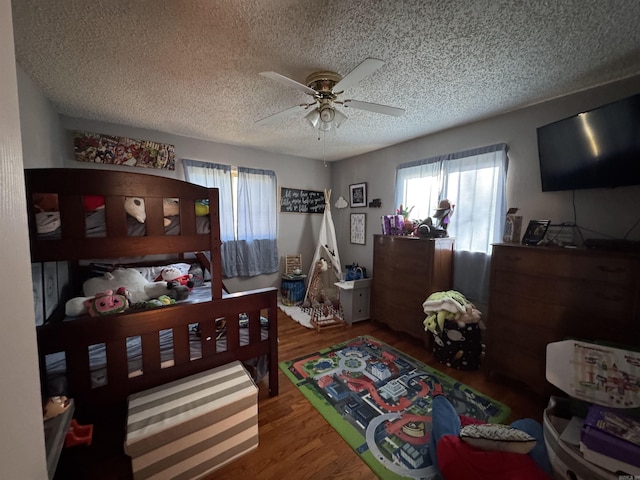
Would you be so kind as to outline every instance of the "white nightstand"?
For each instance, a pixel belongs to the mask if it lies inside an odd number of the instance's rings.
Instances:
[[[342,308],[345,321],[350,324],[354,322],[370,319],[370,286],[372,281],[371,277],[366,279],[337,282],[335,284],[339,289],[340,301]]]

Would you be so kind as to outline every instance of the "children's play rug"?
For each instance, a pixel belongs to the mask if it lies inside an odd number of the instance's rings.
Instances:
[[[434,392],[441,392],[447,395],[459,414],[490,422],[501,423],[509,416],[510,409],[506,406],[372,337],[362,336],[351,340],[293,360],[280,363],[280,368],[333,427],[381,479],[411,478],[428,480],[433,474],[428,449],[431,426],[431,400]]]

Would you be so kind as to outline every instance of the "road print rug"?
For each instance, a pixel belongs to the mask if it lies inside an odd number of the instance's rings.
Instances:
[[[509,408],[429,366],[370,336],[362,336],[280,364],[281,369],[331,425],[381,479],[428,479],[434,477],[428,450],[431,427],[431,402],[434,391],[446,394],[459,414],[494,423],[503,423],[511,413]]]

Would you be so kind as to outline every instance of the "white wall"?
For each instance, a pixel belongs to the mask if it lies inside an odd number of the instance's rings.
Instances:
[[[372,265],[372,235],[381,233],[380,215],[394,213],[395,173],[398,164],[502,142],[509,146],[509,167],[507,183],[507,206],[519,208],[525,225],[532,219],[550,219],[553,223],[574,222],[572,191],[542,192],[541,187],[537,146],[536,128],[566,117],[640,92],[640,75],[626,80],[578,93],[428,136],[388,148],[335,163],[332,170],[332,187],[336,197],[341,194],[348,198],[349,184],[368,182],[368,199],[381,198],[383,208],[349,208],[333,212],[341,258],[344,264],[356,261],[369,269]],[[616,237],[623,237],[640,216],[640,186],[612,189],[575,190],[576,223],[580,226]],[[352,211],[367,213],[367,240],[364,246],[349,244],[349,215]],[[640,240],[640,225],[629,234],[629,239]],[[595,232],[585,232],[585,237],[599,237]]]
[[[63,166],[67,168],[109,168],[132,172],[157,174],[185,180],[181,160],[186,159],[205,161],[238,166],[260,168],[274,170],[277,176],[278,187],[282,186],[322,191],[326,188],[330,188],[330,168],[325,168],[321,161],[270,153],[249,148],[229,145],[125,126],[62,116],[61,123],[66,130],[66,150]],[[176,156],[176,168],[175,172],[160,170],[131,167],[99,165],[75,161],[73,155],[72,130],[78,130],[129,137],[137,139],[150,140],[174,145]],[[309,269],[321,223],[322,215],[281,213],[278,217],[278,249],[281,260],[285,255],[303,253],[304,272]],[[251,278],[243,277],[224,280],[230,291],[236,291],[273,286],[280,287],[280,274],[271,274]]]
[[[23,169],[22,150],[11,8],[11,0],[0,0],[0,183],[0,221],[2,225],[0,236],[1,263],[6,274],[0,281],[0,302],[2,306],[0,321],[2,332],[0,339],[0,377],[3,389],[0,398],[0,417],[3,421],[0,436],[0,477],[7,479],[41,480],[47,478],[42,412],[31,277]]]

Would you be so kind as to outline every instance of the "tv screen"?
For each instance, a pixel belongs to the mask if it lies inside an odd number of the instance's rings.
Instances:
[[[615,187],[629,185],[640,185],[640,94],[570,117],[537,129],[542,191],[550,191]]]

